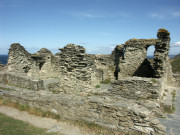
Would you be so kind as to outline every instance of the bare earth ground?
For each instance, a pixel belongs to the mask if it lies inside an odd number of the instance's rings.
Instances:
[[[47,130],[47,132],[56,132],[60,133],[64,135],[89,135],[91,134],[84,132],[86,131],[81,131],[79,128],[64,122],[60,122],[54,119],[49,118],[45,118],[32,115],[27,112],[23,111],[20,111],[14,108],[5,106],[0,106],[0,113],[2,113],[13,118],[27,122],[28,122],[33,125],[40,128],[46,128]]]

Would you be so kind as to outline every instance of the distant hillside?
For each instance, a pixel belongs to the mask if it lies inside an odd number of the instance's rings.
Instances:
[[[180,54],[179,54],[175,56],[174,59],[180,59]]]
[[[172,65],[173,74],[174,73],[180,73],[180,54],[177,55],[173,58],[171,63]]]

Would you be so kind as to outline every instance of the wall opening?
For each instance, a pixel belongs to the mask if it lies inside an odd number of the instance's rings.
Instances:
[[[153,59],[154,57],[155,46],[153,45],[152,45],[148,47],[147,50],[147,58],[149,59]]]
[[[148,46],[146,49],[147,49],[147,55],[143,62],[141,64],[133,75],[133,76],[146,77],[153,77],[154,73],[153,65],[154,59],[154,53],[155,49],[154,45],[150,45],[152,46]]]

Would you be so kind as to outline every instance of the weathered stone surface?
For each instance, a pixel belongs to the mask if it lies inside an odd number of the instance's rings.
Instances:
[[[116,72],[115,70],[116,75],[116,79],[118,79],[122,77],[130,77],[135,76],[148,77],[152,77],[153,70],[152,66],[146,57],[147,57],[147,48],[151,45],[155,45],[157,40],[155,39],[129,39],[125,44],[116,46],[116,47],[113,52],[112,55],[114,57],[114,61],[116,66]]]
[[[40,108],[45,111],[49,111],[59,115],[63,118],[67,120],[80,120],[85,121],[92,122],[107,128],[114,129],[114,131],[127,133],[131,132],[133,135],[133,132],[137,131],[144,134],[156,134],[160,133],[164,134],[165,130],[158,120],[153,116],[153,110],[150,110],[143,106],[139,105],[132,100],[125,100],[122,98],[114,96],[106,96],[106,98],[101,96],[91,95],[93,96],[83,95],[83,96],[78,94],[74,95],[74,94],[70,95],[65,93],[60,95],[54,94],[47,91],[37,91],[33,92],[26,90],[19,89],[9,92],[4,90],[1,96],[2,98],[9,99],[13,101],[18,102],[22,104],[27,104],[31,106],[31,107]],[[109,98],[109,100],[106,99]]]
[[[27,73],[31,68],[32,62],[31,55],[26,51],[24,47],[17,43],[13,43],[15,44],[12,44],[10,50],[9,48],[9,52],[8,65],[7,63],[8,67],[8,71],[13,72],[13,71],[17,73]]]
[[[5,65],[4,65],[0,63],[0,71],[4,69]]]
[[[157,35],[157,39],[130,39],[125,44],[117,45],[111,55],[92,55],[85,53],[85,48],[79,45],[69,44],[59,50],[61,51],[54,56],[48,49],[43,48],[33,55],[29,53],[19,44],[12,44],[9,53],[9,57],[7,67],[0,68],[0,82],[3,87],[14,88],[15,91],[8,92],[2,91],[1,94],[3,98],[7,98],[21,103],[40,108],[45,111],[49,111],[61,115],[64,119],[81,120],[95,123],[102,126],[127,133],[138,132],[142,134],[165,134],[165,129],[155,117],[157,115],[162,117],[160,103],[163,98],[164,89],[168,82],[172,83],[174,81],[168,55],[169,51],[170,33],[164,29],[160,29]],[[151,63],[147,57],[147,50],[150,45],[155,45],[154,58]],[[102,85],[99,83],[112,83]]]
[[[10,73],[12,74],[6,73],[0,73],[0,83],[11,85],[22,88],[25,88],[36,91],[39,90],[43,90],[45,89],[43,85],[43,80],[31,80],[31,78],[25,76],[14,74]]]
[[[114,82],[112,85],[113,87],[111,91],[112,94],[118,95],[125,98],[132,99],[158,99],[161,95],[161,83],[157,78],[156,80],[151,78],[132,77],[131,77],[126,77],[124,78]]]

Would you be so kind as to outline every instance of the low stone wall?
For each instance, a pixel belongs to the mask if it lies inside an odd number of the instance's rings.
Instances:
[[[26,77],[21,76],[13,74],[4,73],[0,73],[0,83],[11,85],[18,87],[23,88],[34,90],[40,90],[44,89],[43,80],[32,80]]]
[[[71,95],[65,95],[67,94],[59,95],[47,93],[46,94],[39,91],[32,92],[28,91],[14,91],[12,92],[3,92],[0,96],[2,98],[28,105],[35,108],[39,108],[45,111],[55,112],[57,114],[63,119],[68,120],[74,120],[90,122],[103,126],[103,127],[112,129],[117,132],[117,131],[121,133],[133,135],[136,133],[139,135],[165,135],[165,127],[161,125],[159,121],[153,116],[153,110],[150,110],[143,106],[139,105],[131,100],[125,100],[122,98],[117,98],[113,96],[99,96],[91,95],[93,96]]]
[[[117,81],[116,81],[112,84],[113,88],[111,91],[112,94],[119,95],[122,97],[130,99],[159,99],[161,95],[161,83],[158,79],[150,78],[132,77],[128,77],[121,79]]]

